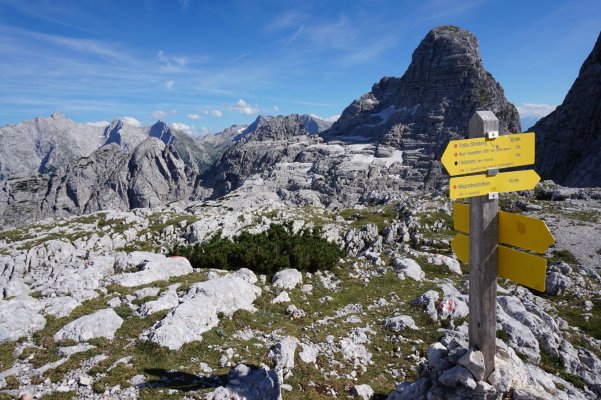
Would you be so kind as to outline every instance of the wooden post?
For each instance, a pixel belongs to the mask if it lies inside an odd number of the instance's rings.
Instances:
[[[498,265],[497,256],[498,232],[498,199],[491,199],[487,196],[470,197],[470,256],[469,295],[469,347],[478,349],[483,353],[485,365],[485,380],[495,368],[494,359],[496,351],[496,308],[497,274]],[[469,121],[469,138],[486,136],[486,132],[499,131],[499,121],[491,111],[477,111]]]

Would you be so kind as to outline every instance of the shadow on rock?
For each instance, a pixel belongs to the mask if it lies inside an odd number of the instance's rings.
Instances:
[[[174,389],[182,391],[193,391],[203,389],[214,389],[228,383],[227,375],[199,376],[185,372],[161,369],[144,369],[145,373],[156,377],[159,379],[150,380],[144,383],[141,387],[158,388],[165,388]]]

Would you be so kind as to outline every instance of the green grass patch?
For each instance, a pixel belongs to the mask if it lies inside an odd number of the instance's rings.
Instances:
[[[539,364],[539,367],[550,374],[558,376],[563,379],[571,383],[576,387],[580,389],[584,388],[585,384],[584,380],[580,376],[572,374],[566,371],[562,361],[560,357],[554,356],[549,354],[544,351],[541,351],[541,360]]]
[[[563,261],[569,264],[579,264],[579,263],[575,256],[568,250],[554,250],[550,259],[548,260],[549,264],[560,261]]]
[[[69,392],[55,392],[48,394],[44,395],[38,398],[41,400],[71,400],[76,398],[76,392],[72,391],[67,391]]]
[[[395,209],[394,205],[387,205],[387,206],[364,208],[366,209],[346,209],[339,211],[338,215],[348,221],[351,221],[350,226],[354,228],[359,228],[372,223],[376,225],[380,231],[383,229],[393,220],[399,217],[399,213]]]
[[[0,343],[0,372],[11,368],[15,360],[13,354],[17,343],[11,342]]]
[[[580,331],[598,340],[601,340],[601,299],[592,300],[593,304],[592,310],[588,312],[590,314],[588,320],[585,320],[582,314],[584,313],[584,301],[579,301],[569,306],[558,307],[559,316],[566,320],[570,326],[574,326],[579,327]]]

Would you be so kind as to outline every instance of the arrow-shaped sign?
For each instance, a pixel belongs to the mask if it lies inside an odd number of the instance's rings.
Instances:
[[[532,255],[512,249],[498,244],[498,270],[497,274],[502,277],[537,290],[541,292],[545,292],[546,272],[547,261],[544,258]],[[451,243],[451,246],[458,259],[469,265],[469,237],[462,234],[457,234]]]
[[[537,252],[541,254],[545,252],[547,248],[556,241],[544,221],[539,219],[501,211],[499,213],[499,223],[498,242]],[[454,229],[460,232],[469,233],[469,205],[466,204],[454,203],[453,208]]]
[[[526,170],[522,171],[517,171],[501,173],[490,176],[483,174],[450,178],[450,197],[454,199],[480,196],[495,192],[509,192],[533,189],[540,180],[540,176],[533,170]]]
[[[500,136],[494,139],[488,139],[484,137],[450,141],[442,155],[441,162],[451,176],[462,175],[486,171],[492,169],[499,169],[534,164],[535,160],[535,135],[532,131],[528,133]]]

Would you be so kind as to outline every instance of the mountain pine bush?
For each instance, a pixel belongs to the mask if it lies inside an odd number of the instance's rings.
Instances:
[[[243,232],[232,240],[221,237],[221,230],[206,241],[192,245],[176,245],[169,254],[186,257],[194,268],[212,268],[228,270],[236,270],[243,267],[249,268],[256,273],[271,276],[280,270],[288,268],[295,268],[301,271],[315,272],[319,270],[328,270],[334,267],[344,253],[336,244],[328,242],[321,234],[320,229],[305,229],[297,233],[292,233],[292,222],[284,225],[272,224],[266,232],[258,233]]]

